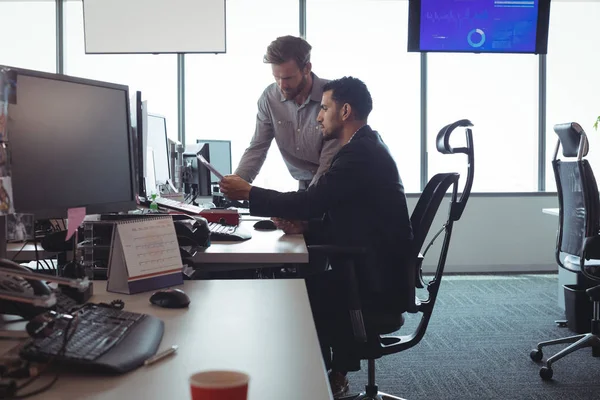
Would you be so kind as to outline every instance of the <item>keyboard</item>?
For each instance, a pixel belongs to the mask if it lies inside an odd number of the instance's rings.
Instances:
[[[199,215],[205,208],[191,204],[189,204],[168,198],[162,197],[156,197],[154,201],[160,206],[171,209],[194,215]],[[152,200],[147,200],[149,205]]]
[[[109,306],[87,303],[72,314],[77,314],[79,320],[72,336],[68,342],[64,354],[60,355],[67,321],[63,319],[56,320],[52,331],[48,337],[32,339],[21,349],[20,356],[26,360],[38,362],[46,362],[53,358],[56,363],[79,370],[84,370],[95,373],[121,374],[141,366],[145,361],[156,353],[163,336],[164,324],[160,319],[149,315],[124,311]],[[72,322],[70,333],[76,324]]]
[[[250,239],[252,236],[251,232],[239,226],[224,225],[212,222],[209,222],[208,225],[209,230],[211,233],[211,241],[242,241]]]

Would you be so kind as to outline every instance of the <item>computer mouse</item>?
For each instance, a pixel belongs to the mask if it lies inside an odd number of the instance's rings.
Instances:
[[[184,308],[189,306],[190,299],[185,292],[180,289],[162,289],[152,294],[149,300],[152,304],[165,308]]]
[[[254,229],[259,230],[270,231],[278,229],[274,222],[272,220],[266,219],[265,220],[261,220],[257,222],[253,225]]]

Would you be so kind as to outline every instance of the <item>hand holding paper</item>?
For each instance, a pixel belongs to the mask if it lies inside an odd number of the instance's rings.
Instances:
[[[249,200],[249,194],[252,187],[250,184],[237,175],[228,175],[222,179],[219,185],[221,191],[225,196],[231,200]]]

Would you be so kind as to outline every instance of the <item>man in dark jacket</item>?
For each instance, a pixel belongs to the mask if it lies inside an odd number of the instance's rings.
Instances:
[[[379,134],[367,125],[367,119],[372,107],[371,95],[363,82],[350,76],[329,82],[324,86],[320,112],[317,118],[325,140],[339,139],[343,146],[333,158],[329,170],[323,174],[318,182],[305,191],[284,193],[252,186],[237,176],[226,176],[220,183],[222,192],[230,199],[249,200],[251,215],[275,217],[280,227],[289,233],[304,233],[308,243],[325,243],[366,248],[366,256],[363,263],[357,267],[357,271],[363,308],[376,308],[414,300],[401,297],[403,289],[415,283],[404,278],[412,275],[403,273],[405,265],[401,262],[410,247],[412,232],[403,186],[395,163]],[[306,280],[315,322],[334,393],[347,390],[346,371],[361,369],[359,360],[352,356],[352,332],[350,328],[344,289],[333,262],[331,270]],[[322,217],[322,223],[316,231],[306,221]]]

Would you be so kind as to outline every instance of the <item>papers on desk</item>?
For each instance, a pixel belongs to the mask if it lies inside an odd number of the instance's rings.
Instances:
[[[183,284],[183,278],[182,274],[183,266],[172,218],[171,216],[159,216],[140,219],[116,221],[114,226],[109,263],[107,291],[130,294]]]

